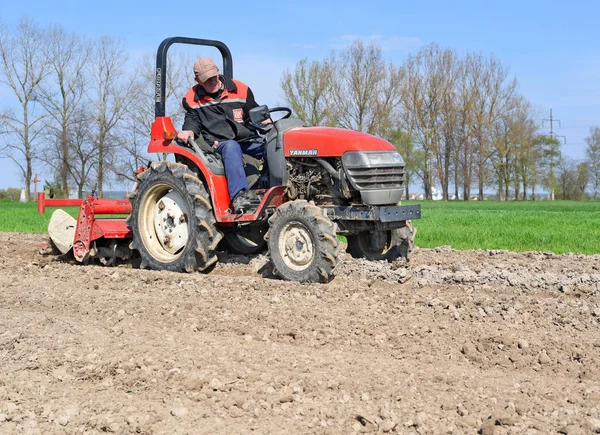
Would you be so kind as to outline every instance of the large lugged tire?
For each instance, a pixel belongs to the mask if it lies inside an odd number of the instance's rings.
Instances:
[[[336,225],[328,218],[323,210],[313,204],[301,200],[285,203],[280,206],[269,220],[270,227],[265,238],[268,245],[268,254],[273,265],[275,274],[287,280],[303,282],[329,282],[334,276],[334,270],[338,263],[339,242],[336,236]]]
[[[357,234],[347,236],[347,251],[353,258],[365,258],[371,261],[378,261],[382,260],[390,262],[403,257],[408,261],[411,253],[414,247],[414,242],[415,230],[410,221],[406,221],[406,227],[393,230],[377,232],[361,232]]]
[[[215,221],[209,197],[202,183],[195,174],[182,164],[162,161],[153,163],[150,168],[138,176],[138,187],[130,196],[133,211],[126,221],[134,234],[130,247],[140,252],[142,268],[183,272],[206,271],[217,262],[215,250],[223,235],[215,228]]]

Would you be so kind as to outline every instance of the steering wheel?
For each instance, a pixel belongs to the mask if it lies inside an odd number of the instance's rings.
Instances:
[[[280,118],[281,119],[286,119],[290,117],[292,113],[292,111],[290,108],[286,107],[275,107],[269,109],[269,113],[280,112],[286,112],[285,115]]]

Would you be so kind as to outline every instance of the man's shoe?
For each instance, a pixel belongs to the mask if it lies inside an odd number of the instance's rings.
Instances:
[[[251,208],[251,202],[247,195],[247,191],[241,190],[235,197],[232,202],[234,213],[243,213]]]

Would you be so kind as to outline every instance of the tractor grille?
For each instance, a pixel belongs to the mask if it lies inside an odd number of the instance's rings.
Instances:
[[[405,179],[405,166],[397,166],[395,167],[361,168],[356,167],[352,168],[346,168],[346,172],[350,182],[357,190],[386,189],[400,188],[403,186]]]

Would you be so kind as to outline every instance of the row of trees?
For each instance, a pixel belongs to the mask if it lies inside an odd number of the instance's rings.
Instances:
[[[142,57],[132,69],[121,41],[108,37],[90,41],[69,32],[60,26],[42,27],[27,19],[23,19],[15,30],[0,24],[0,83],[18,103],[0,108],[0,157],[9,158],[18,166],[25,185],[30,187],[35,168],[43,165],[50,170],[55,180],[51,183],[58,194],[68,196],[73,185],[81,198],[83,191],[94,191],[101,196],[108,181],[122,180],[132,177],[133,171],[149,161],[146,151],[151,123],[154,118],[154,58],[150,56]],[[167,95],[177,95],[166,108],[176,122],[181,122],[180,98],[191,83],[190,72],[184,72],[194,62],[188,59],[174,59],[167,78]],[[27,200],[31,192],[26,188]]]
[[[402,65],[385,62],[378,46],[357,41],[343,54],[333,53],[322,61],[301,60],[292,71],[286,71],[281,82],[287,103],[306,124],[345,127],[384,137],[397,147],[406,160],[408,171],[407,188],[416,177],[423,184],[426,198],[431,199],[434,185],[440,183],[444,199],[461,197],[468,199],[472,197],[471,186],[476,186],[478,199],[483,199],[485,187],[495,187],[500,199],[508,199],[510,194],[519,199],[527,199],[529,194],[535,196],[537,186],[545,186],[554,197],[555,190],[563,198],[580,198],[592,181],[596,198],[600,175],[597,171],[600,155],[588,151],[588,161],[577,165],[561,154],[558,137],[539,135],[541,113],[518,91],[518,82],[497,58],[476,53],[459,54],[454,50],[432,44],[409,56]],[[591,134],[588,144],[597,142]]]
[[[541,185],[560,198],[580,198],[590,186],[596,199],[600,185],[600,128],[593,128],[587,140],[587,161],[577,164],[561,153],[557,137],[538,135],[541,115],[519,91],[517,81],[497,58],[476,53],[463,54],[432,44],[411,55],[401,65],[385,62],[379,46],[356,41],[346,50],[332,54],[321,61],[300,60],[293,71],[284,72],[281,85],[287,103],[306,125],[325,125],[353,129],[384,137],[399,149],[407,164],[407,195],[410,184],[422,183],[427,198],[431,198],[434,184],[441,185],[444,198],[471,198],[473,185],[478,197],[483,198],[484,188],[495,187],[501,199],[514,198],[527,199]],[[30,186],[35,168],[42,164],[51,171],[54,179],[53,186],[59,194],[68,195],[73,186],[79,195],[92,189],[101,196],[108,181],[130,178],[133,171],[147,162],[148,133],[154,118],[154,57],[148,54],[131,66],[121,41],[106,37],[91,41],[67,32],[60,26],[42,27],[24,18],[14,30],[0,23],[0,87],[8,91],[15,104],[0,106],[0,157],[12,159],[20,170],[25,186]],[[181,99],[191,82],[189,69],[194,59],[170,55],[167,78],[167,112],[178,126],[182,122]]]

